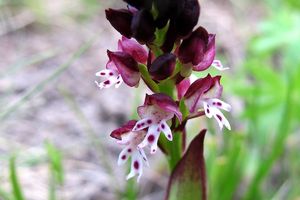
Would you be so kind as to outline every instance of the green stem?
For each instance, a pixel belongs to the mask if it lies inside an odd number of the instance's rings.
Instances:
[[[145,65],[141,64],[139,64],[138,67],[143,79],[146,84],[153,92],[158,93],[160,92],[158,85],[153,81],[149,73],[148,72],[147,67]]]
[[[173,141],[171,142],[164,138],[165,137],[160,137],[160,144],[163,148],[167,150],[167,153],[170,170],[172,171],[178,162],[181,158],[182,152],[182,137],[183,135],[182,130],[173,130]],[[166,94],[172,98],[173,99],[175,99],[174,91],[175,89],[175,84],[173,80],[169,80],[162,82],[159,84],[159,88],[162,93]],[[173,122],[175,122],[176,123],[174,127],[178,127],[179,121],[177,120]]]
[[[182,150],[182,140],[183,132],[181,131],[177,131],[173,133],[173,140],[171,144],[170,145],[169,163],[170,170],[173,171],[178,162],[181,158]]]

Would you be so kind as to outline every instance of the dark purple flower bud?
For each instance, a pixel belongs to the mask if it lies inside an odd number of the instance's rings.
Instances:
[[[120,74],[123,80],[128,86],[133,87],[139,84],[140,77],[141,76],[138,68],[138,63],[134,60],[132,56],[131,57],[128,53],[122,52],[112,52],[108,50],[107,53],[109,58],[109,62],[113,62],[114,66],[116,67]]]
[[[175,55],[170,53],[166,53],[156,58],[149,68],[149,72],[151,76],[152,76],[154,80],[163,80],[171,76],[174,70],[176,61],[176,57]]]
[[[147,10],[143,9],[135,13],[134,14],[132,21],[131,28],[133,35],[133,37],[141,43],[143,44],[151,42],[155,39],[155,35],[154,35],[156,27],[155,28],[155,23],[152,14]]]
[[[129,10],[123,9],[117,10],[111,9],[107,9],[109,10],[105,10],[107,20],[111,23],[111,24],[120,34],[126,36],[124,37],[130,38],[132,37],[131,24],[133,16],[133,15]]]
[[[194,31],[187,39],[183,40],[183,41],[179,48],[178,56],[180,61],[185,64],[190,63],[192,63],[195,71],[202,71],[208,68],[212,63],[214,59],[215,55],[215,35],[211,34],[207,34],[209,33],[202,27],[200,27]]]
[[[183,37],[189,34],[197,24],[200,13],[200,6],[198,0],[184,0],[184,6],[181,12],[176,18],[176,23],[178,32],[177,32],[179,36]]]
[[[155,21],[156,23],[156,25],[159,29],[164,27],[167,23],[169,19],[172,12],[171,11],[171,5],[172,1],[170,0],[163,0],[165,1],[158,0],[154,0],[155,8],[157,9],[158,13],[158,15]]]
[[[144,9],[144,8],[148,10],[151,10],[152,6],[152,4],[153,0],[124,0],[125,2],[134,7],[138,9]]]

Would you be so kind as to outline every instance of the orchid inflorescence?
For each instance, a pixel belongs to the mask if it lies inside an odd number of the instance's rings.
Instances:
[[[160,139],[161,132],[168,141],[172,141],[175,134],[182,134],[181,140],[185,140],[185,123],[190,119],[206,115],[209,118],[215,118],[220,128],[224,126],[230,130],[230,124],[220,110],[231,111],[231,106],[220,99],[223,87],[220,82],[221,76],[212,77],[209,73],[205,78],[195,79],[191,71],[203,71],[212,66],[218,70],[223,71],[229,68],[223,66],[219,60],[215,60],[215,35],[208,33],[206,29],[201,26],[193,30],[197,23],[200,13],[200,6],[197,0],[124,0],[128,5],[126,9],[106,9],[106,17],[111,24],[122,36],[118,43],[118,51],[107,51],[108,59],[105,69],[97,72],[96,76],[103,78],[102,82],[95,82],[100,89],[114,87],[118,88],[123,82],[130,87],[138,87],[141,78],[154,94],[146,94],[144,104],[136,109],[141,120],[131,120],[111,133],[111,137],[115,138],[118,144],[125,146],[119,155],[118,164],[124,164],[131,156],[131,170],[127,177],[128,180],[138,174],[138,181],[143,173],[143,164],[149,165],[145,151],[146,147],[150,147],[150,154],[156,153],[158,146],[162,149],[164,153],[168,154],[168,149]]]

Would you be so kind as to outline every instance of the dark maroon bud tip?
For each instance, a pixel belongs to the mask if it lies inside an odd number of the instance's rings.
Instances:
[[[194,31],[187,39],[183,40],[183,41],[179,48],[178,55],[179,60],[183,63],[192,63],[193,65],[197,65],[203,58],[206,51],[208,47],[208,41],[209,35],[207,31],[202,27],[200,27]]]
[[[121,34],[128,38],[130,38],[132,37],[131,26],[133,15],[129,10],[123,9],[117,10],[111,9],[107,9],[109,10],[105,10],[106,16],[107,19],[116,30]]]
[[[152,42],[155,38],[155,35],[154,35],[156,27],[155,28],[155,23],[152,15],[148,10],[144,9],[135,13],[133,17],[131,26],[131,30],[133,34],[133,37],[141,43],[143,44]]]
[[[125,2],[134,7],[138,9],[144,9],[151,10],[152,6],[152,4],[153,0],[124,0]]]
[[[174,70],[176,61],[176,57],[174,54],[170,53],[165,53],[167,54],[164,54],[155,59],[153,63],[151,65],[149,69],[149,72],[153,79],[156,80],[163,80],[171,76]]]
[[[200,13],[200,6],[198,0],[184,0],[184,6],[180,14],[177,16],[176,21],[178,33],[179,36],[183,37],[189,34],[197,24]]]

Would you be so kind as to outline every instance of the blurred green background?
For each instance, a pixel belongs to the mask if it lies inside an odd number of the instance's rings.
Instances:
[[[145,87],[135,90],[123,86],[118,90],[98,91],[94,84],[94,73],[103,67],[106,61],[106,49],[116,49],[117,40],[120,36],[109,25],[104,16],[104,9],[109,7],[120,8],[126,5],[118,1],[86,0],[0,0],[0,196],[0,200],[47,199],[105,200],[116,199],[163,199],[168,177],[167,164],[161,153],[151,159],[151,168],[147,170],[138,187],[133,180],[126,182],[124,177],[127,169],[116,167],[116,159],[120,150],[109,137],[109,132],[130,118],[136,106],[142,103]],[[209,132],[205,142],[205,153],[208,179],[209,199],[216,200],[242,199],[249,200],[300,200],[300,61],[300,0],[244,0],[240,1],[222,0],[200,1],[202,9],[199,24],[205,26],[209,31],[217,34],[218,51],[217,58],[232,69],[222,73],[222,82],[224,86],[223,99],[233,105],[233,111],[228,117],[232,125],[232,131],[219,132],[214,121],[197,119],[189,123],[189,141],[201,128],[208,127]],[[217,70],[209,69],[210,74],[218,74]],[[200,77],[206,73],[194,73]]]

